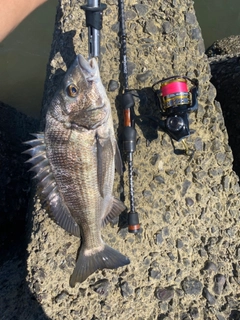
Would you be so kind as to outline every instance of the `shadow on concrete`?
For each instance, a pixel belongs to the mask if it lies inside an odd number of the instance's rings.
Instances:
[[[30,118],[10,107],[0,102],[0,163],[1,167],[0,174],[0,269],[0,301],[1,319],[8,320],[39,320],[45,320],[49,319],[45,314],[39,303],[29,289],[26,281],[27,271],[27,246],[28,242],[26,228],[26,215],[28,208],[28,202],[31,182],[29,173],[26,171],[30,168],[24,162],[28,158],[20,153],[26,148],[21,142],[31,139],[29,132],[36,132],[40,121]]]

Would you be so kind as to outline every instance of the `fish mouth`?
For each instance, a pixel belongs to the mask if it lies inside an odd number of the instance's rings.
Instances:
[[[80,53],[77,57],[77,60],[80,68],[83,72],[86,77],[87,78],[92,78],[96,76],[97,66],[97,62],[95,58],[91,58],[90,60],[86,60]],[[91,80],[92,79],[87,79],[89,80]]]

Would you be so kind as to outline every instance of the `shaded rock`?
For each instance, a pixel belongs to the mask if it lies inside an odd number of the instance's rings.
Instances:
[[[214,280],[214,284],[213,291],[218,295],[222,294],[223,289],[226,282],[226,280],[225,276],[221,274],[217,274],[216,276],[215,274]]]
[[[118,89],[119,87],[119,86],[118,82],[114,80],[110,80],[108,86],[108,90],[110,91],[114,91]]]
[[[108,280],[109,279],[100,279],[100,280],[89,286],[92,288],[92,289],[100,295],[104,296],[108,295],[109,291],[110,284]]]
[[[161,301],[167,301],[171,300],[174,296],[174,292],[173,288],[169,287],[165,288],[156,288],[155,293],[156,298]]]
[[[203,289],[203,297],[207,299],[207,300],[210,305],[214,305],[216,303],[216,299],[214,297],[205,286]]]
[[[144,4],[135,4],[134,7],[137,12],[137,13],[139,16],[143,16],[148,12],[149,8],[149,6]]]
[[[145,72],[141,74],[138,74],[136,77],[139,82],[144,82],[151,76],[152,72],[148,70],[148,71]]]
[[[204,268],[204,270],[206,270],[210,272],[217,272],[218,268],[216,264],[211,261],[206,261]]]
[[[199,295],[201,293],[202,289],[202,284],[199,280],[192,278],[187,277],[187,278],[184,279],[182,283],[182,287],[184,291],[186,294],[195,295]]]
[[[124,282],[120,284],[121,293],[123,297],[127,297],[133,294],[133,290],[127,281],[124,281]]]
[[[190,314],[193,319],[198,319],[199,317],[199,311],[197,307],[191,307],[190,310]]]

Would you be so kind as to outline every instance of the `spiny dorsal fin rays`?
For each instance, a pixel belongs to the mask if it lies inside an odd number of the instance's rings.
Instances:
[[[24,154],[28,154],[32,157],[36,156],[35,155],[46,151],[46,146],[43,144],[35,144],[37,145],[27,150],[22,152]]]
[[[33,147],[23,152],[23,153],[31,155],[31,158],[25,162],[30,163],[34,166],[28,171],[34,171],[36,175],[32,178],[38,179],[38,189],[40,192],[43,204],[45,207],[48,206],[50,210],[49,216],[61,227],[71,234],[80,237],[80,233],[79,226],[77,225],[64,204],[59,194],[58,188],[57,188],[53,173],[52,173],[49,162],[47,158],[46,150],[46,146],[44,140],[44,134],[40,133],[38,134],[31,134],[38,139],[31,140],[23,143],[30,146]]]
[[[46,177],[51,171],[50,166],[45,166],[47,167],[42,168],[42,170],[37,172],[35,176],[34,175],[33,179],[38,179],[36,180],[40,181]]]
[[[29,171],[32,171],[36,173],[36,174],[42,170],[45,170],[46,167],[51,168],[49,167],[49,163],[48,159],[43,159],[43,160],[34,166],[29,169]]]

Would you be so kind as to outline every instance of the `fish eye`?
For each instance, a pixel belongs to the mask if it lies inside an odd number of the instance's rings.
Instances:
[[[72,97],[76,97],[77,93],[78,93],[78,89],[74,84],[70,84],[67,88],[67,92],[68,96]]]

